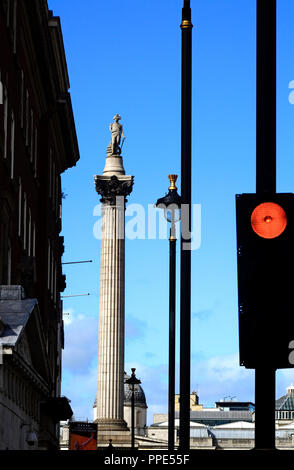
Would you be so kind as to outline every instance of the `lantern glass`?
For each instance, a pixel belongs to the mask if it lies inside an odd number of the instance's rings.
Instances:
[[[164,215],[166,219],[169,223],[176,223],[180,220],[181,216],[181,210],[177,204],[170,204],[164,211]]]

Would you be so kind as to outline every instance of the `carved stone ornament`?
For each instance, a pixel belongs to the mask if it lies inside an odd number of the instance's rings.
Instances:
[[[95,184],[97,193],[102,196],[101,201],[103,203],[107,203],[111,205],[116,205],[116,197],[121,196],[125,197],[129,195],[132,191],[134,181],[133,177],[127,180],[120,180],[114,175],[109,178],[110,179],[105,179],[95,178]]]

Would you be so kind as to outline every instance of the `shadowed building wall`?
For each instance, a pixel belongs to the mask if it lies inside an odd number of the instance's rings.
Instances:
[[[36,299],[46,355],[48,361],[47,394],[53,399],[59,399],[61,386],[61,353],[63,345],[63,329],[61,292],[65,289],[65,277],[62,273],[61,259],[64,249],[64,239],[60,236],[62,198],[61,175],[65,170],[75,165],[79,158],[79,151],[69,89],[69,81],[60,21],[48,8],[46,0],[19,1],[15,0],[2,0],[0,4],[0,42],[1,46],[0,65],[0,208],[0,285],[22,286],[17,302],[22,302],[26,298]],[[52,401],[50,410],[38,402],[38,420],[43,422],[39,435],[39,445],[43,448],[57,447],[58,443],[57,416],[53,420]],[[8,301],[13,292],[6,291],[2,302]],[[23,433],[26,428],[17,426],[16,433]],[[13,321],[10,316],[5,322]],[[0,427],[3,422],[0,418]]]

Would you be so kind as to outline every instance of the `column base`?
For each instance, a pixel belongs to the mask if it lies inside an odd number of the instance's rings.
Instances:
[[[130,430],[124,420],[120,420],[100,419],[96,421],[97,423],[97,447],[108,447],[110,438],[112,440],[111,444],[115,447],[130,447],[131,443],[131,435]]]

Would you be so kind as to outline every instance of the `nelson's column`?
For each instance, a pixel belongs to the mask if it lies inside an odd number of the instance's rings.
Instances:
[[[125,175],[121,153],[121,138],[125,139],[122,126],[119,122],[121,118],[118,114],[113,117],[114,121],[110,126],[112,137],[108,147],[105,167],[102,175],[94,176],[96,190],[102,197],[102,227],[101,250],[100,279],[99,314],[98,357],[98,376],[96,401],[94,407],[94,415],[95,421],[98,425],[98,446],[107,446],[111,438],[113,443],[122,446],[130,444],[130,432],[123,418],[124,386],[124,347],[125,325],[125,210],[126,197],[132,192],[134,176]]]

